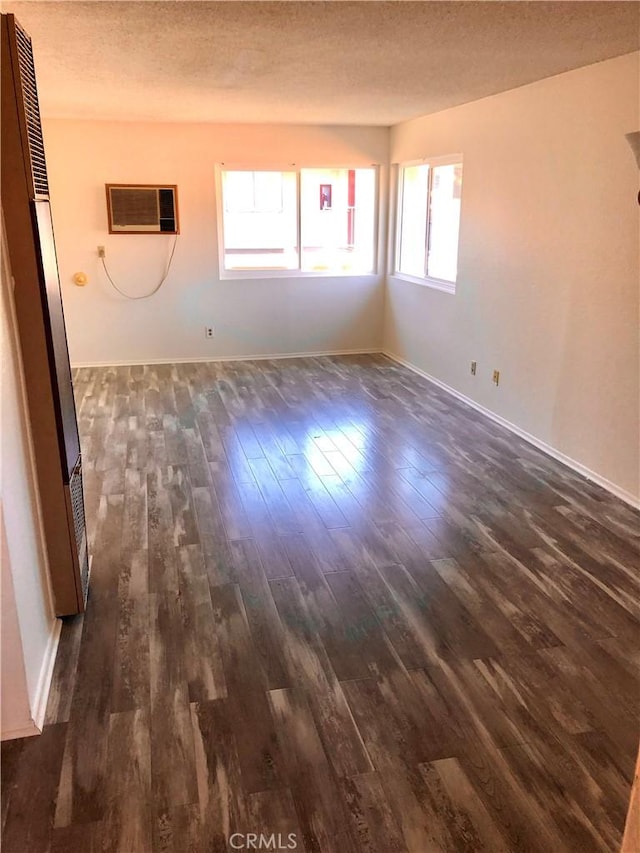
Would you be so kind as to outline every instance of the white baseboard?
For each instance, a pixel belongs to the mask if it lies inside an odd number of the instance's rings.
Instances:
[[[154,359],[95,362],[74,362],[70,365],[73,369],[100,367],[108,367],[190,363],[273,360],[325,356],[369,354],[381,354],[380,346],[372,348],[348,349],[317,351],[307,351],[291,353],[265,353],[245,355],[194,356],[190,357]]]
[[[485,407],[408,361],[387,350],[382,350],[382,354],[412,371],[424,378],[518,436],[553,458],[562,463],[587,479],[597,484],[635,509],[640,509],[640,497],[636,496],[594,471],[513,423]]]
[[[52,627],[51,632],[41,668],[36,690],[32,711],[33,722],[38,734],[43,728],[56,657],[62,626],[62,619],[56,618]]]
[[[62,621],[56,617],[53,623],[41,667],[31,711],[31,719],[23,725],[12,729],[3,729],[1,735],[2,741],[34,736],[41,734],[44,724],[48,700],[62,625]]]

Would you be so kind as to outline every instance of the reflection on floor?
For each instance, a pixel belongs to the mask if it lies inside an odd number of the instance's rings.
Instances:
[[[226,851],[246,847],[249,832],[292,850],[328,853],[412,851],[613,851],[620,844],[637,747],[637,668],[638,516],[622,503],[420,378],[380,356],[84,369],[76,375],[93,564],[87,615],[65,623],[44,735],[4,745],[4,853],[52,851]]]

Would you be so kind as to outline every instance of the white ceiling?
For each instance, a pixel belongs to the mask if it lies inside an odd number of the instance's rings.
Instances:
[[[197,2],[140,0],[136,2],[3,2],[3,11],[14,12],[33,39],[43,114],[50,116],[133,120],[388,125],[467,102],[639,48],[639,2],[338,2]]]

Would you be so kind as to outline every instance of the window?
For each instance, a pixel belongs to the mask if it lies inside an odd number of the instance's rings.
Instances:
[[[224,268],[228,270],[249,270],[262,269],[281,270],[298,269],[297,183],[296,172],[256,171],[224,171],[222,177],[224,240]]]
[[[292,271],[333,275],[369,273],[375,271],[377,205],[375,168],[350,169],[346,168],[310,169],[294,171],[278,171],[222,170],[222,227],[224,270],[230,272],[261,271],[265,272]]]
[[[457,266],[462,182],[462,163],[460,157],[454,159],[438,160],[428,163],[401,166],[399,172],[397,238],[395,272],[400,275],[429,280],[446,290],[453,291],[457,275]]]
[[[374,268],[376,195],[375,188],[375,169],[302,169],[300,174],[301,182],[301,226],[302,250],[301,269],[311,271],[332,271],[342,273],[372,272]]]

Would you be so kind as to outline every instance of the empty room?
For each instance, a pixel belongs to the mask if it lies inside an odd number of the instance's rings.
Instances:
[[[223,853],[254,850],[305,853],[640,853],[639,744],[640,595],[640,2],[28,2],[5,1],[2,10],[1,199],[2,203],[1,706],[2,850],[6,853]]]

